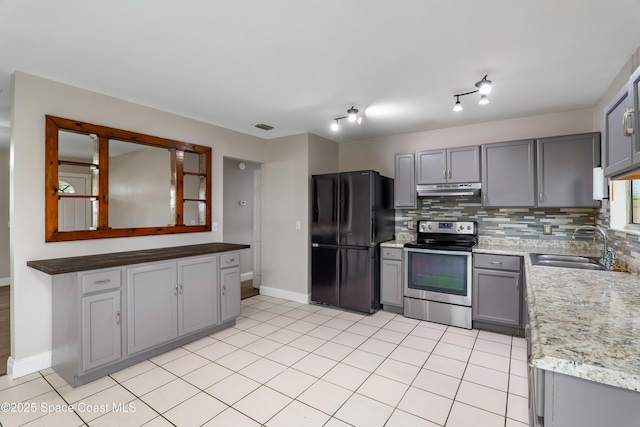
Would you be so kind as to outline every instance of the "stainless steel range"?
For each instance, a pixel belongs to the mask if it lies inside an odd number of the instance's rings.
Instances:
[[[405,259],[404,316],[471,329],[472,325],[472,249],[477,243],[477,222],[436,221],[419,221],[418,226],[417,241],[404,245]]]

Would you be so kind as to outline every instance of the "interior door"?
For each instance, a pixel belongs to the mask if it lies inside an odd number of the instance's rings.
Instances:
[[[254,205],[253,220],[253,288],[259,288],[261,283],[261,256],[260,258],[261,250],[261,170],[256,170],[254,173],[253,194],[254,200],[253,207]]]
[[[80,198],[61,198],[58,202],[58,231],[88,230],[90,225],[91,211],[91,203],[90,199]],[[65,189],[69,194],[86,195],[91,194],[91,178],[89,175],[73,173],[59,173],[59,180],[61,184],[66,184],[71,186]]]

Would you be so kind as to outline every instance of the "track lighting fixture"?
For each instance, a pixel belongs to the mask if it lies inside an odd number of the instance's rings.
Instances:
[[[347,118],[350,122],[354,122],[361,125],[363,119],[362,116],[358,116],[359,110],[353,106],[347,110],[347,115],[345,116],[337,117],[333,119],[335,121],[331,125],[331,129],[334,131],[338,131],[340,126],[339,125],[339,120]]]
[[[452,95],[457,99],[452,110],[456,112],[463,111],[463,108],[460,101],[460,97],[468,95],[479,92],[481,96],[480,95],[479,105],[485,105],[489,103],[487,95],[491,90],[491,80],[487,79],[488,75],[486,75],[474,85],[479,89],[463,93]]]

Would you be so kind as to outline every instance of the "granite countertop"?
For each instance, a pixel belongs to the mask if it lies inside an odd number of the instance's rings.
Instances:
[[[388,241],[380,244],[381,247],[396,248],[403,248],[404,244],[408,242],[408,240],[399,240],[394,240]]]
[[[222,243],[209,243],[203,244],[171,247],[103,254],[62,258],[30,261],[27,262],[27,266],[51,275],[107,268],[179,258],[231,251],[249,248],[251,246],[244,244]]]
[[[475,247],[474,252],[513,255],[522,255],[524,259],[529,320],[531,330],[532,366],[543,369],[635,391],[640,391],[640,275],[606,271],[593,271],[555,267],[533,266],[528,253],[558,253],[591,256],[599,256],[598,252],[586,248],[580,249],[549,245],[543,247],[503,246],[484,244]]]

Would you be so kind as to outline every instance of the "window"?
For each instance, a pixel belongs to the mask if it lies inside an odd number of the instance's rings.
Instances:
[[[630,209],[629,224],[635,224],[640,225],[640,180],[631,180],[630,183]]]
[[[59,180],[59,184],[58,191],[59,193],[68,194],[75,194],[76,192],[75,188],[69,183],[65,181],[61,180]]]

